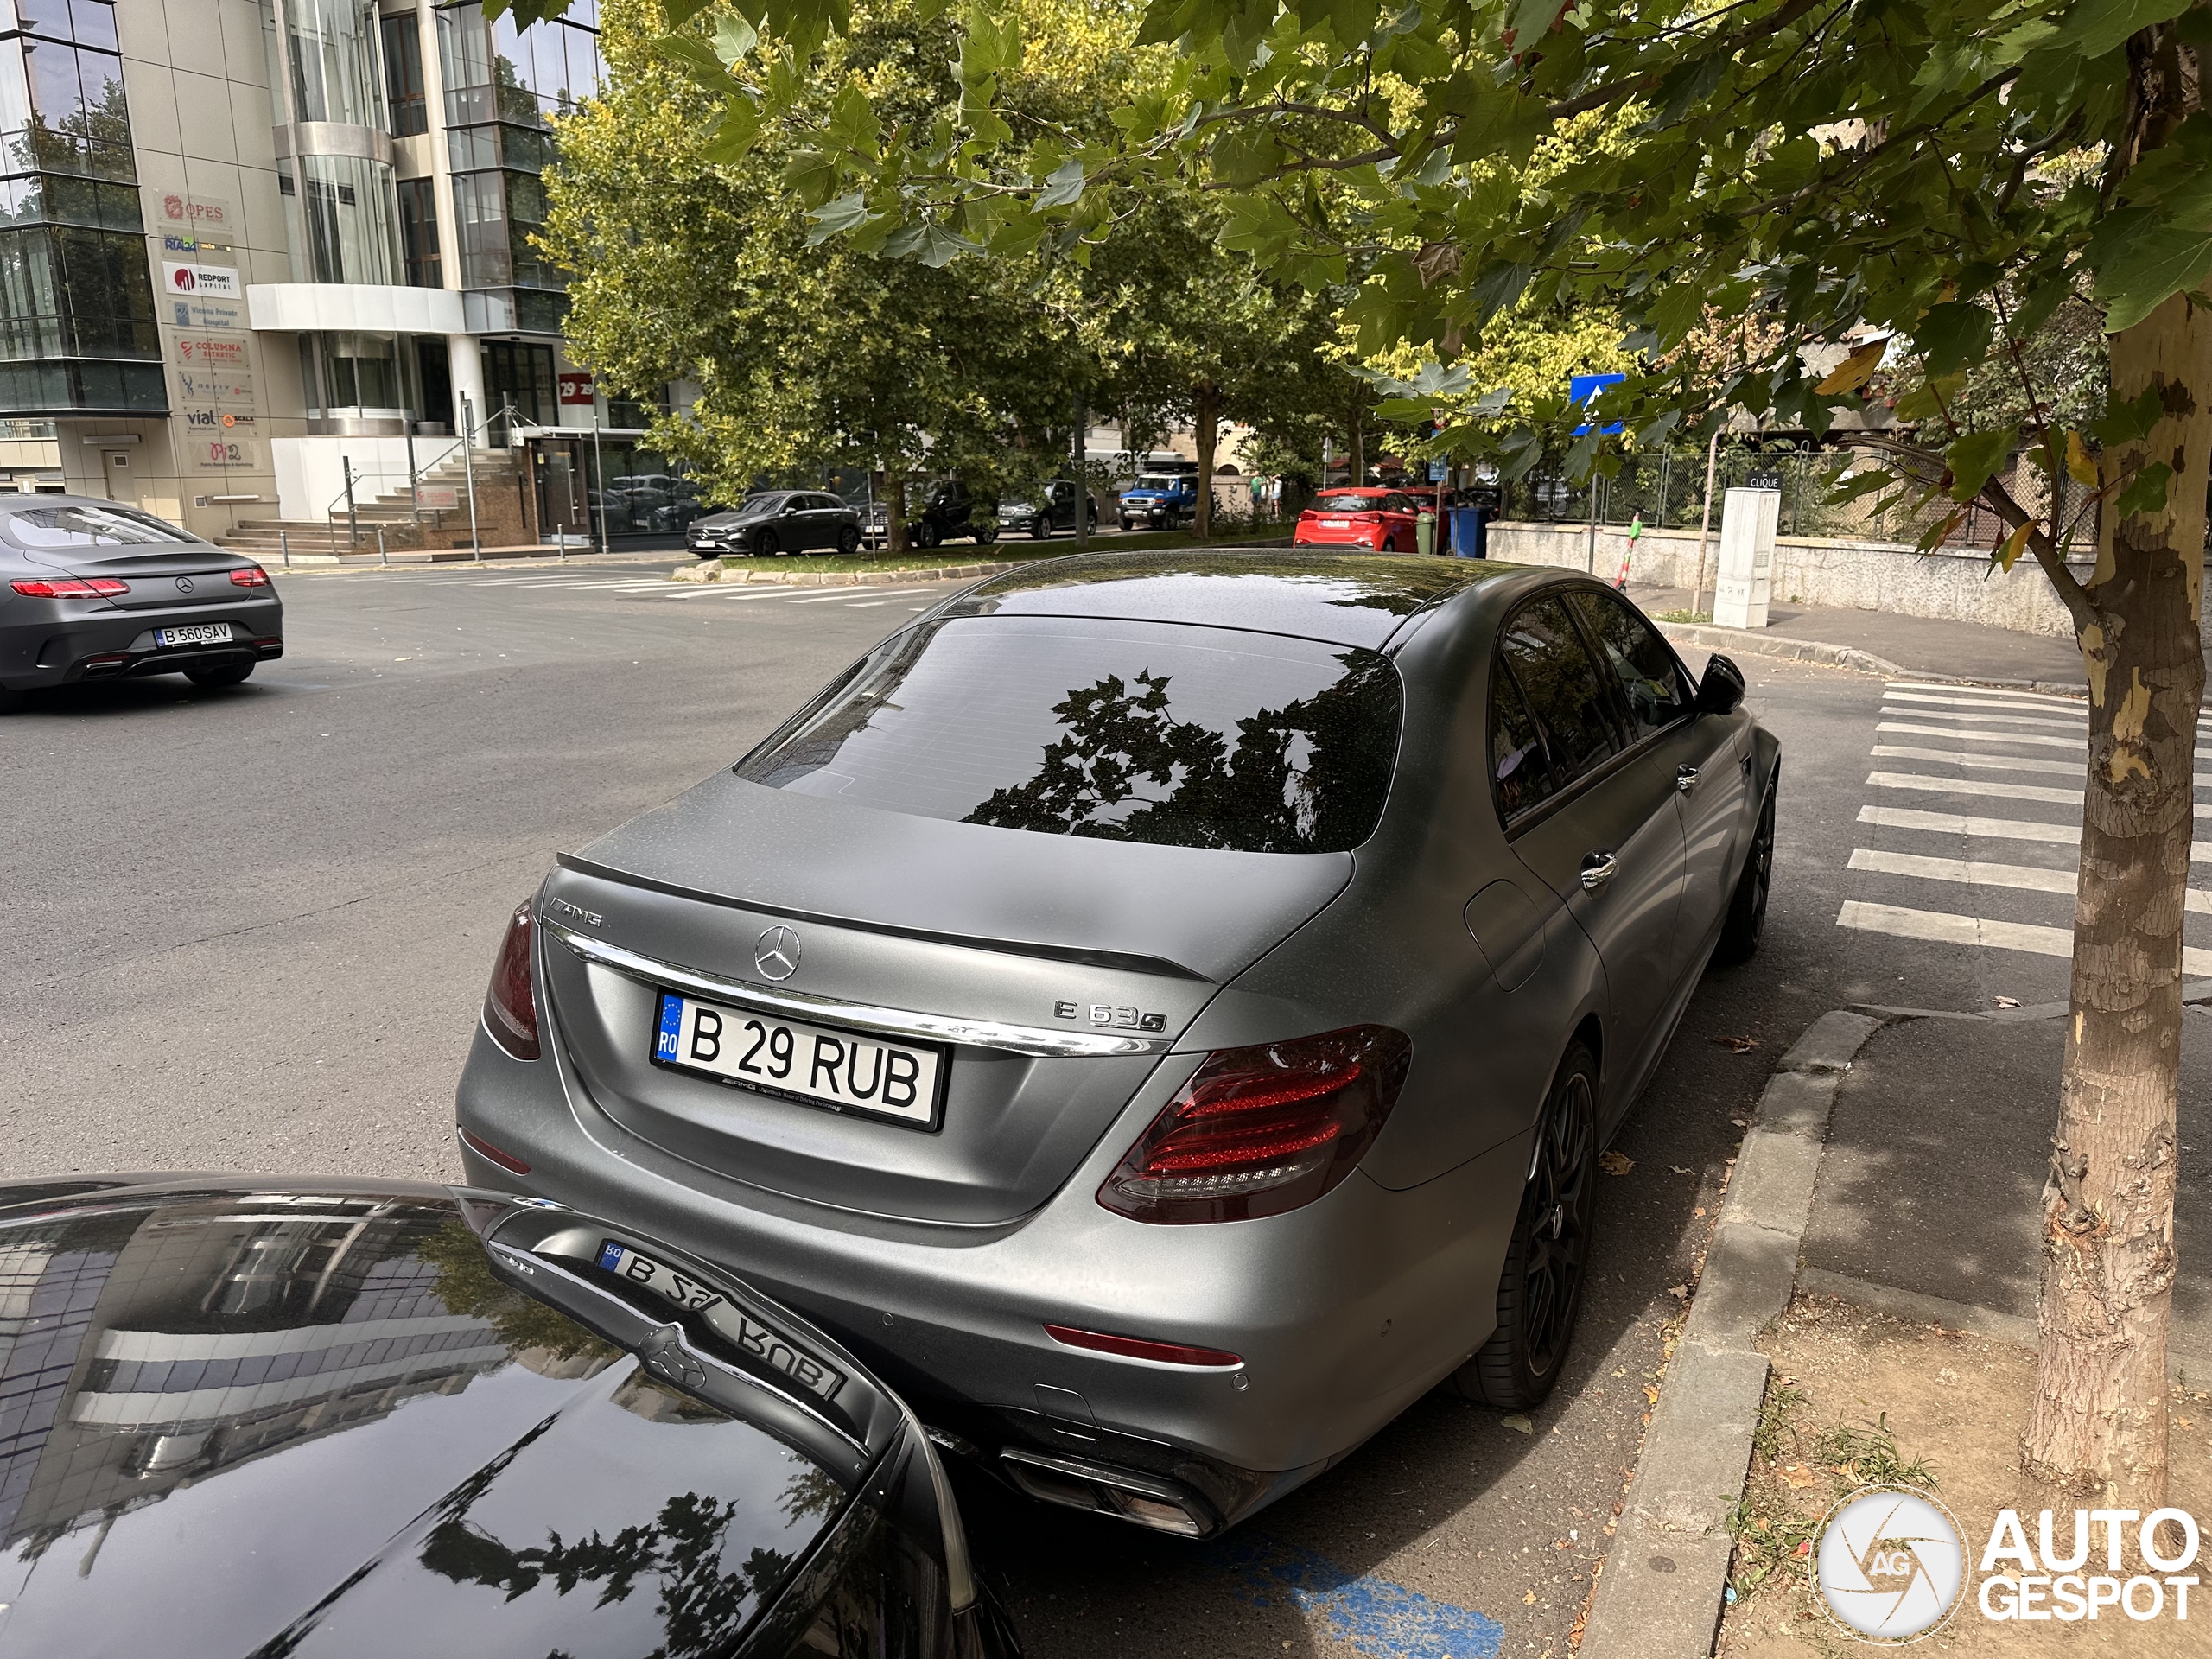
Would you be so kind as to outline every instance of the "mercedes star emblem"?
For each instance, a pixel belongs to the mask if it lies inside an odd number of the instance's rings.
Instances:
[[[703,1366],[685,1349],[675,1325],[662,1325],[641,1343],[639,1350],[650,1367],[683,1387],[696,1389],[703,1384],[707,1377]]]
[[[188,575],[181,575],[175,578],[175,585],[180,593],[191,594],[194,588],[193,578]]]
[[[757,969],[769,980],[779,982],[789,979],[796,971],[801,957],[800,941],[796,932],[788,927],[778,926],[764,931],[756,943],[754,960]]]

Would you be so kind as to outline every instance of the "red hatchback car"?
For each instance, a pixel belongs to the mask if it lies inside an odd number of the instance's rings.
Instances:
[[[1389,551],[1413,551],[1415,547],[1416,501],[1404,493],[1376,487],[1331,489],[1321,493],[1301,512],[1294,531],[1294,546],[1344,546]]]

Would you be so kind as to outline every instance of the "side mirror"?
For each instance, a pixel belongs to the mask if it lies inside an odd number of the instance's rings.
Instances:
[[[1695,706],[1699,714],[1725,715],[1733,711],[1741,702],[1747,689],[1741,671],[1728,657],[1715,652],[1709,658],[1695,698]]]

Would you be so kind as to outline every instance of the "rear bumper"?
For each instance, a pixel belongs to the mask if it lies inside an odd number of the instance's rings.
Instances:
[[[928,1421],[971,1443],[1004,1475],[1008,1450],[1144,1473],[1198,1494],[1217,1529],[1325,1470],[1454,1369],[1489,1335],[1525,1150],[1517,1142],[1409,1192],[1391,1192],[1357,1174],[1319,1202],[1286,1216],[1215,1226],[1151,1227],[1109,1213],[1090,1197],[1125,1142],[1119,1123],[1056,1197],[1030,1216],[999,1227],[933,1226],[853,1216],[755,1189],[666,1154],[597,1111],[563,1060],[556,1032],[540,1062],[513,1061],[479,1031],[458,1090],[459,1127],[529,1166],[518,1175],[461,1143],[470,1181],[610,1215],[633,1217],[673,1244],[727,1266],[816,1320],[912,1401]],[[1236,1369],[1164,1365],[1064,1346],[1046,1334],[1045,1323],[1226,1350],[1243,1358]]]
[[[0,626],[0,686],[17,690],[68,684],[91,679],[138,677],[270,660],[283,656],[283,607],[274,598],[187,609],[139,610],[84,609],[52,604],[39,607],[46,614],[20,614],[16,606]],[[229,645],[161,648],[153,643],[156,628],[213,622],[230,622],[234,638]]]

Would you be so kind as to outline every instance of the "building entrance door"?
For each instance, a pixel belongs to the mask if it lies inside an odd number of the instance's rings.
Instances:
[[[108,499],[119,504],[136,506],[141,504],[130,451],[124,448],[104,451],[103,461],[105,492]]]
[[[531,444],[537,497],[538,521],[546,534],[560,533],[589,539],[592,534],[589,499],[581,441],[540,439]]]

